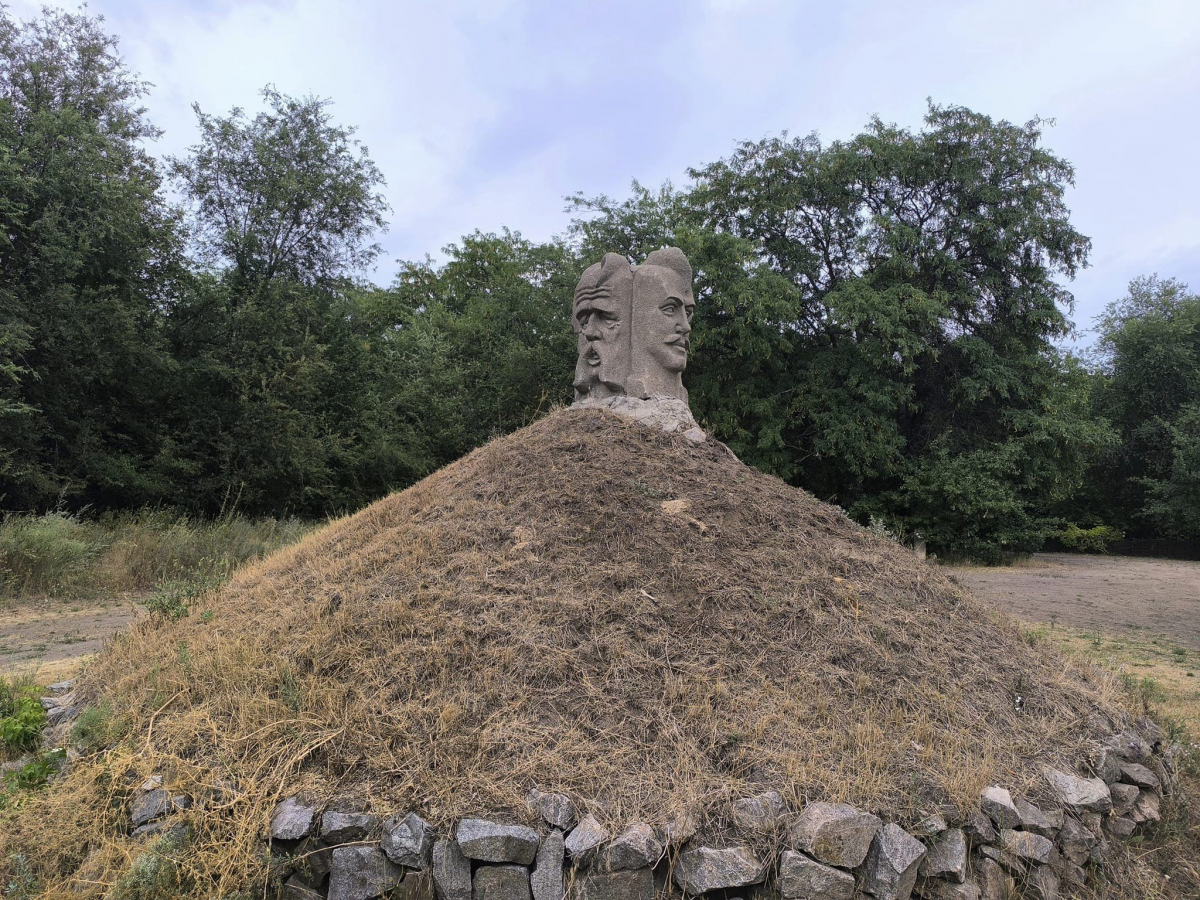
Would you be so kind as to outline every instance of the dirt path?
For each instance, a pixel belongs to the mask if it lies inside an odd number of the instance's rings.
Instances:
[[[40,681],[52,680],[69,675],[85,657],[99,650],[107,638],[124,629],[145,610],[133,599],[108,599],[103,601],[80,602],[76,601],[25,601],[0,607],[0,674],[23,673],[36,669]]]
[[[1200,652],[1200,562],[1071,554],[1039,554],[1027,561],[1008,567],[952,567],[952,575],[983,599],[989,600],[1021,618],[1042,622],[1055,621],[1078,628],[1161,637]]]

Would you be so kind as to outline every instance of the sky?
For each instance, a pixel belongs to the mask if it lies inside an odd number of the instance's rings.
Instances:
[[[576,192],[624,197],[631,182],[687,184],[687,169],[728,156],[740,141],[817,132],[824,141],[850,138],[874,116],[918,128],[930,98],[1022,124],[1036,116],[1056,120],[1043,137],[1046,146],[1075,165],[1076,184],[1067,197],[1075,227],[1093,239],[1092,265],[1067,286],[1077,298],[1074,318],[1081,330],[1138,275],[1156,273],[1200,285],[1200,5],[1196,0],[1040,0],[804,2],[800,0],[441,0],[362,3],[325,0],[91,0],[89,12],[103,15],[129,67],[153,84],[145,101],[151,121],[165,131],[152,150],[158,155],[181,154],[198,138],[192,102],[208,113],[261,109],[259,90],[269,83],[286,94],[328,97],[335,121],[354,126],[386,178],[391,223],[373,280],[389,284],[402,260],[433,256],[466,233],[511,228],[536,241],[564,232],[569,220],[563,197]],[[7,0],[13,16],[29,19],[41,3]]]

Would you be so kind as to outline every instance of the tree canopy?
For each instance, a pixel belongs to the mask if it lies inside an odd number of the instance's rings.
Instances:
[[[574,285],[585,266],[614,250],[636,263],[664,244],[680,246],[694,265],[697,306],[687,383],[698,418],[744,460],[846,508],[855,519],[926,537],[933,549],[991,559],[1036,548],[1062,524],[1108,524],[1141,535],[1200,536],[1200,301],[1177,281],[1140,278],[1100,321],[1097,354],[1081,360],[1058,347],[1074,326],[1067,282],[1087,263],[1091,242],[1074,227],[1064,200],[1074,170],[1044,146],[1045,121],[1014,125],[962,107],[931,105],[920,128],[874,121],[845,141],[781,135],[739,145],[729,157],[690,170],[685,185],[634,186],[626,197],[568,197],[573,222],[563,237],[538,242],[511,231],[469,234],[434,260],[403,261],[386,289],[363,279],[379,257],[378,236],[387,225],[383,175],[329,100],[263,89],[261,112],[197,113],[198,138],[188,152],[161,165],[146,150],[156,131],[140,105],[146,88],[125,66],[98,18],[51,11],[22,24],[0,7],[0,506],[7,510],[171,505],[206,514],[236,506],[250,512],[320,515],[357,507],[568,401],[576,346],[569,315]]]

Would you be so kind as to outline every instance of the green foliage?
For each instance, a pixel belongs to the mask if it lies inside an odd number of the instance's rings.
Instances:
[[[41,705],[37,687],[27,680],[11,680],[0,676],[0,758],[31,750],[37,746],[47,716]]]
[[[9,869],[11,874],[4,890],[4,896],[10,900],[32,900],[39,889],[40,884],[28,859],[24,854],[15,854],[8,858]]]
[[[193,580],[170,580],[157,585],[152,595],[144,600],[143,604],[152,615],[171,620],[176,620],[188,616],[192,605],[208,595],[220,585],[222,579],[216,576],[210,576]]]
[[[397,445],[404,448],[404,479],[416,479],[493,437],[519,428],[556,403],[569,401],[576,345],[569,318],[574,285],[582,268],[566,247],[557,243],[537,245],[507,231],[500,235],[476,233],[445,249],[449,260],[438,269],[427,263],[404,263],[393,289],[377,297],[372,314],[379,332],[387,336],[380,344],[397,433]]]
[[[103,529],[83,522],[75,517],[65,513],[50,513],[39,516],[8,515],[0,523],[0,589],[7,594],[46,594],[68,589],[81,582],[104,547]]]
[[[1100,525],[1085,529],[1073,524],[1069,524],[1064,528],[1053,535],[1068,551],[1082,553],[1106,553],[1109,545],[1123,539],[1124,535],[1120,530],[1104,525]]]
[[[122,738],[127,731],[128,725],[126,720],[116,715],[110,703],[104,700],[83,710],[73,724],[71,731],[71,742],[82,753],[91,753],[104,749]]]
[[[1091,243],[1072,226],[1064,200],[1074,170],[1043,146],[1043,121],[1014,125],[960,107],[931,105],[920,129],[874,121],[847,141],[778,136],[740,145],[730,157],[692,170],[686,188],[634,186],[627,198],[569,198],[577,216],[565,241],[531,242],[516,233],[472,234],[445,249],[444,262],[405,262],[388,290],[357,281],[379,252],[376,236],[385,226],[382,172],[325,100],[263,90],[264,111],[211,116],[196,108],[199,139],[168,167],[186,209],[171,206],[145,142],[157,134],[139,104],[145,87],[124,65],[98,19],[50,10],[22,24],[0,7],[0,501],[7,510],[117,511],[164,505],[224,521],[224,514],[321,516],[354,509],[569,400],[575,340],[568,321],[574,282],[586,264],[613,250],[636,262],[665,243],[680,246],[693,263],[699,300],[687,384],[698,417],[744,460],[846,508],[857,520],[924,534],[932,550],[990,560],[1035,549],[1065,521],[1175,537],[1200,536],[1200,302],[1178,282],[1139,278],[1102,319],[1098,375],[1055,346],[1070,331],[1071,294],[1061,285],[1086,264]],[[177,529],[149,529],[134,543],[65,514],[0,526],[0,583],[7,592],[84,591],[120,552],[131,583],[162,585],[151,604],[164,615],[182,614],[192,582],[254,553],[173,549]]]
[[[1110,517],[1134,535],[1187,539],[1200,537],[1200,296],[1188,292],[1187,284],[1151,276],[1131,281],[1127,295],[1109,305],[1099,322],[1098,384],[1093,401],[1097,414],[1112,422],[1120,438],[1113,451],[1097,456],[1091,477],[1094,488],[1087,508],[1098,518]]]
[[[236,107],[226,119],[205,114],[195,105],[201,137],[188,156],[171,160],[172,171],[193,207],[194,236],[198,239],[202,259],[209,264],[231,263],[239,287],[256,288],[278,278],[305,283],[335,279],[369,264],[380,250],[369,240],[376,230],[385,228],[386,202],[377,189],[384,184],[383,177],[351,129],[332,124],[327,101],[311,97],[296,100],[268,87],[261,92],[268,109],[250,120]]]
[[[1096,450],[1112,440],[1105,424],[1094,420],[1073,389],[1083,374],[1052,343],[1067,332],[1071,297],[1057,281],[1085,264],[1090,242],[1071,227],[1063,198],[1073,176],[1071,167],[1042,148],[1040,121],[1017,127],[958,107],[931,107],[922,130],[913,132],[875,120],[853,140],[823,146],[815,136],[744,143],[730,158],[691,172],[696,182],[689,191],[635,189],[630,200],[573,198],[581,217],[572,233],[585,259],[611,248],[636,258],[666,242],[683,247],[696,269],[698,303],[688,384],[693,405],[703,420],[744,459],[842,505],[863,523],[874,517],[924,533],[932,549],[961,551],[985,560],[1037,548],[1053,521],[1046,508],[1071,493]]]
[[[168,369],[155,319],[179,269],[177,215],[162,197],[158,171],[142,142],[157,135],[138,105],[145,86],[127,71],[97,19],[46,8],[39,18],[21,25],[0,7],[0,408],[0,496],[10,508],[49,508],[64,494],[77,502],[138,504],[159,490],[143,466],[158,438],[156,411]]]
[[[94,519],[63,513],[36,515],[11,514],[0,520],[0,596],[78,596],[125,591],[144,591],[167,583],[180,581],[206,583],[223,578],[237,565],[260,557],[303,536],[311,526],[296,519],[252,519],[231,513],[209,521],[157,510],[102,515]]]
[[[184,865],[189,841],[187,833],[184,829],[172,829],[135,857],[128,871],[121,876],[106,896],[110,900],[171,900],[187,893],[189,885]]]

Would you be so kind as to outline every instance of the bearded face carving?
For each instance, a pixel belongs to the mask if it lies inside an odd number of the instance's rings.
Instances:
[[[589,397],[600,399],[624,393],[624,386],[630,370],[631,343],[630,338],[631,324],[632,274],[626,259],[618,254],[611,253],[585,271],[575,291],[573,314],[573,325],[578,337],[578,356],[575,379],[576,398]]]
[[[576,289],[573,323],[580,340],[575,380],[576,400],[603,399],[621,395],[642,399],[665,398],[688,400],[681,377],[687,362],[695,303],[691,285],[692,273],[688,260],[677,247],[653,251],[643,265],[631,268],[622,255],[607,253],[602,262],[587,268]]]

